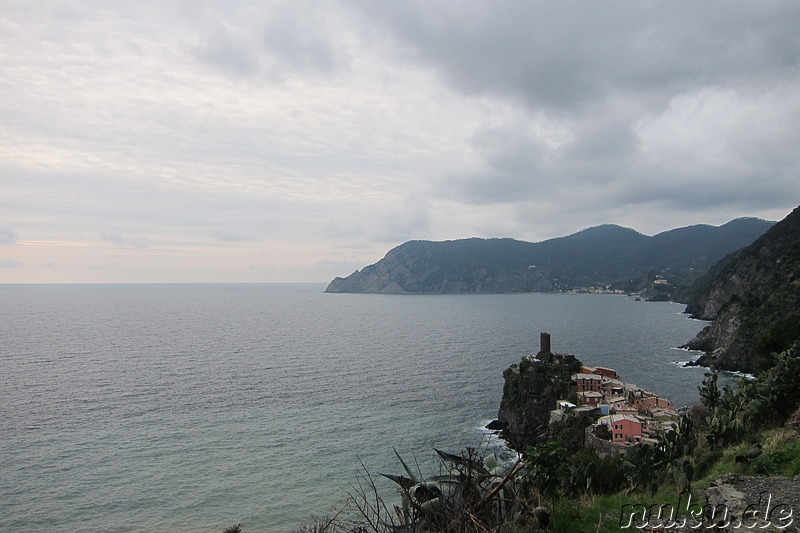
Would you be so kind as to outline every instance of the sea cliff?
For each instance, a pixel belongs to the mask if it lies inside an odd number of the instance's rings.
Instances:
[[[680,296],[687,304],[686,312],[697,318],[714,321],[683,347],[705,351],[696,363],[703,366],[714,366],[719,369],[752,372],[772,365],[772,354],[788,349],[796,339],[800,338],[800,237],[800,206],[750,245],[726,257]]]
[[[497,420],[492,426],[501,430],[503,438],[507,441],[510,447],[518,451],[523,451],[529,446],[549,439],[549,424],[551,411],[556,408],[558,400],[566,398],[575,391],[571,384],[571,376],[580,370],[581,363],[575,356],[567,354],[554,354],[550,352],[550,339],[548,333],[541,333],[541,349],[537,355],[523,358],[520,364],[511,366],[504,371],[504,389]]]

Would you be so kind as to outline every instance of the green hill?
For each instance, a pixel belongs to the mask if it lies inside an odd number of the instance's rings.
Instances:
[[[534,243],[505,238],[487,239],[475,238],[440,242],[426,241],[409,241],[389,251],[383,259],[344,278],[338,277],[329,283],[326,292],[375,293],[492,293],[564,291],[578,288],[605,287],[631,292],[660,290],[671,297],[675,288],[687,285],[698,278],[725,255],[751,243],[774,223],[746,217],[721,226],[696,225],[664,232],[651,237],[617,225],[601,225],[567,236]],[[652,283],[657,277],[663,280],[657,286]]]
[[[706,351],[697,363],[707,366],[712,365],[720,369],[750,372],[771,364],[771,353],[785,350],[800,338],[800,206],[776,224],[752,244],[724,258],[705,275],[681,293],[681,300],[687,302],[687,312],[698,318],[713,321],[686,347]]]

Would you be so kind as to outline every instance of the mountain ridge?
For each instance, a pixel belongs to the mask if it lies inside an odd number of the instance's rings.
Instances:
[[[472,238],[442,241],[412,240],[393,248],[380,260],[345,277],[337,277],[329,283],[326,292],[369,293],[486,293],[567,291],[585,287],[607,287],[628,292],[654,290],[653,283],[657,276],[667,281],[654,289],[674,289],[695,280],[723,256],[752,242],[775,223],[759,219],[742,217],[720,226],[699,225],[673,229],[649,237],[633,229],[613,224],[590,227],[569,235],[533,243],[509,238]]]

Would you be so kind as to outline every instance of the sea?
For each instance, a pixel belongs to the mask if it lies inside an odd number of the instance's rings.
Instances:
[[[496,417],[502,394],[504,369],[539,350],[539,333],[550,332],[553,352],[572,353],[587,364],[615,368],[625,380],[667,397],[678,406],[696,403],[704,369],[681,366],[697,355],[677,348],[706,325],[683,314],[683,304],[639,301],[623,295],[555,294],[428,295],[327,294],[324,284],[88,284],[84,285],[0,285],[0,531],[113,533],[154,531],[219,533],[237,523],[244,533],[269,532],[288,533],[336,511],[363,479],[379,478],[375,485],[389,505],[399,502],[390,482],[377,473],[403,473],[398,455],[424,475],[437,468],[435,448],[457,454],[468,446],[499,455],[511,453],[485,425]]]

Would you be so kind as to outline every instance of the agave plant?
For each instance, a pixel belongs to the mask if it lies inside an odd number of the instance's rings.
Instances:
[[[469,447],[459,456],[436,449],[444,474],[423,478],[412,470],[395,449],[395,453],[407,475],[380,474],[398,484],[401,497],[401,507],[396,508],[400,525],[386,527],[402,533],[457,530],[487,531],[503,522],[515,509],[516,492],[513,479],[522,466],[520,461],[510,466],[503,466],[494,454],[482,456]]]

